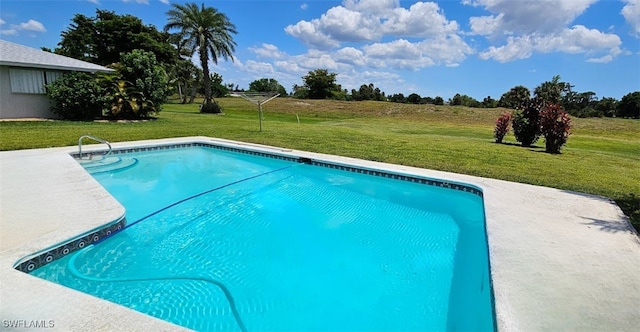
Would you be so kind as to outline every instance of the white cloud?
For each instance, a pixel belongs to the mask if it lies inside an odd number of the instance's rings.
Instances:
[[[589,56],[596,54],[605,54],[597,58],[591,57],[586,61],[595,62],[609,62],[622,52],[620,47],[622,43],[621,39],[615,34],[604,33],[594,29],[589,29],[581,25],[577,25],[570,28],[565,29],[556,34],[534,34],[507,38],[507,44],[499,47],[491,46],[485,51],[480,53],[480,58],[485,60],[489,59],[493,59],[499,62],[507,62],[519,59],[524,59],[530,57],[534,52],[541,53],[561,52],[575,54],[583,53]]]
[[[97,5],[99,4],[99,0],[86,0],[89,2]]]
[[[590,5],[599,0],[548,0],[544,1],[534,0],[524,0],[520,1],[504,0],[475,0],[466,2],[472,5],[483,7],[494,14],[493,16],[471,17],[470,22],[473,31],[479,34],[485,34],[502,33],[507,34],[514,33],[548,33],[560,31],[573,21],[577,17],[583,13]],[[493,27],[493,30],[489,30],[488,27]]]
[[[350,10],[364,13],[378,15],[382,15],[388,12],[388,11],[399,7],[399,0],[345,0],[343,3],[344,7]]]
[[[286,56],[286,54],[278,49],[278,47],[272,44],[264,43],[259,47],[250,47],[249,50],[260,57],[265,58],[280,59]]]
[[[165,4],[169,4],[169,0],[159,0],[160,2]]]
[[[312,47],[324,49],[336,47],[340,44],[338,41],[334,40],[319,30],[319,20],[316,19],[311,22],[305,21],[300,21],[294,25],[290,25],[285,28],[286,33],[300,40],[304,43]]]
[[[325,68],[329,70],[334,70],[338,69],[338,64],[331,56],[331,55],[325,52],[315,50],[311,50],[305,54],[292,57],[291,59],[295,62],[302,68],[308,70],[314,70],[318,68]]]
[[[604,33],[596,29],[589,29],[581,25],[577,25],[567,29],[563,30],[562,33],[544,38],[539,41],[538,47],[541,51],[546,53],[558,50],[567,53],[591,53],[599,50],[606,51],[615,56],[621,53],[620,47],[622,43],[621,39],[616,34]]]
[[[294,56],[279,54],[274,66],[289,73],[303,73],[318,68],[326,68],[330,70],[338,70],[343,74],[345,79],[352,76],[360,77],[361,73],[369,69],[393,68],[403,70],[416,71],[426,67],[441,65],[453,67],[457,66],[475,51],[461,38],[458,23],[447,19],[440,7],[434,2],[417,2],[407,8],[401,7],[398,0],[345,0],[341,6],[332,7],[318,18],[307,21],[301,21],[285,28],[285,32],[312,47],[307,53]],[[254,53],[267,58],[270,51],[264,47],[250,49]],[[344,43],[350,43],[345,47],[339,48]]]
[[[305,10],[308,8],[308,4],[307,3],[303,3],[300,7],[300,9]]]
[[[422,56],[419,46],[404,39],[401,39],[386,43],[377,43],[363,47],[365,52],[368,57],[387,59],[391,58],[396,59],[416,59]]]
[[[417,70],[420,68],[434,65],[433,60],[425,56],[420,48],[420,44],[416,43],[412,43],[404,39],[400,39],[386,43],[377,43],[363,47],[364,52],[367,57],[369,65],[376,68],[391,68],[409,70]]]
[[[471,0],[464,3],[476,6],[482,7],[494,14],[489,16],[469,17],[469,23],[471,34],[485,36],[490,43],[494,43],[499,40],[506,42],[502,45],[493,45],[478,54],[483,60],[492,59],[502,63],[531,57],[535,53],[547,53],[558,52],[574,54],[585,54],[589,62],[609,62],[622,52],[620,47],[622,43],[619,37],[612,33],[605,33],[595,29],[589,29],[581,25],[567,26],[598,0],[554,0],[540,1],[526,0],[520,1],[498,0]]]
[[[501,31],[505,34],[509,33],[499,28],[503,25],[503,19],[504,15],[502,13],[496,16],[490,16],[470,17],[469,24],[471,28],[472,34],[483,35],[491,35],[497,32],[497,31]]]
[[[431,2],[427,3],[423,2],[417,2],[407,9],[401,7],[393,9],[392,13],[382,24],[382,30],[385,34],[410,37],[423,37],[454,33],[458,32],[458,24],[454,21],[448,21],[445,16],[436,3]]]
[[[379,27],[379,21],[370,15],[348,9],[342,6],[338,6],[330,9],[318,19],[314,19],[310,21],[300,21],[294,25],[290,25],[285,28],[285,32],[299,39],[304,43],[310,46],[321,49],[327,49],[337,47],[344,41],[352,42],[376,40],[382,37]]]
[[[380,23],[378,19],[370,15],[356,11],[350,10],[344,7],[338,6],[330,9],[324,14],[323,14],[318,22],[323,33],[335,40],[342,42],[346,41],[350,42],[367,41],[376,40],[382,37],[380,29]]]
[[[274,73],[274,69],[272,65],[270,63],[262,62],[257,62],[253,60],[247,60],[243,67],[247,72],[253,73],[261,75],[270,74]]]
[[[608,54],[609,55],[605,55],[599,58],[593,58],[587,59],[587,62],[596,63],[607,63],[613,60],[614,58],[612,55]]]
[[[277,69],[281,72],[289,74],[293,74],[298,75],[305,73],[308,71],[303,68],[299,67],[297,63],[290,61],[275,61],[274,64]]]
[[[15,29],[4,29],[0,30],[0,35],[17,35],[18,31]]]
[[[448,35],[413,43],[405,39],[401,39],[386,43],[377,43],[364,46],[363,49],[368,61],[367,63],[374,67],[392,67],[400,69],[417,70],[427,67],[442,64],[449,66],[456,66],[465,59],[467,55],[474,53],[474,50],[460,37],[456,35]]]
[[[335,71],[339,70],[342,71],[347,68],[342,64],[338,63],[334,57],[328,52],[311,49],[306,53],[298,55],[289,55],[280,60],[274,61],[274,64],[280,74],[287,75],[294,75],[299,78],[302,75],[312,70],[320,68],[325,68],[331,71]]]
[[[421,42],[421,46],[425,54],[438,63],[444,63],[449,66],[456,66],[465,59],[467,55],[475,53],[475,52],[459,35],[450,35],[446,36],[442,36]]]
[[[384,80],[401,80],[402,78],[401,76],[396,73],[387,72],[375,71],[364,71],[361,76],[367,79],[364,81],[377,80],[377,81]]]
[[[493,59],[502,63],[530,57],[532,54],[532,45],[529,36],[517,37],[508,37],[506,45],[498,47],[492,46],[485,51],[479,54],[480,58],[484,60]]]
[[[25,30],[39,32],[46,32],[46,30],[43,24],[38,21],[36,21],[32,19],[31,19],[26,22],[20,23],[19,25],[15,26],[18,30]]]
[[[4,20],[0,19],[0,25],[4,24],[6,22]]]
[[[356,66],[366,66],[366,59],[362,51],[352,47],[346,47],[337,51],[333,54],[333,58],[340,63],[350,64]]]
[[[327,49],[336,48],[345,42],[374,42],[379,41],[386,37],[431,37],[457,33],[459,28],[457,22],[448,20],[437,4],[433,2],[416,2],[408,8],[400,7],[398,0],[345,0],[343,6],[334,6],[318,18],[308,21],[303,20],[285,28],[285,32],[312,47],[319,49]]]
[[[249,49],[254,53],[261,57],[274,60],[260,63],[267,71],[276,70],[273,74],[282,77],[288,77],[286,81],[297,82],[301,76],[312,70],[319,68],[325,68],[331,71],[340,73],[340,83],[347,87],[353,86],[358,87],[364,82],[384,83],[391,87],[398,88],[380,76],[390,77],[391,73],[387,73],[382,69],[395,69],[416,71],[426,67],[437,65],[456,66],[474,51],[458,35],[451,35],[414,42],[405,39],[369,44],[358,48],[350,46],[333,51],[326,51],[311,49],[305,53],[297,55],[289,55],[270,44],[264,44],[260,47]],[[258,67],[257,61],[251,64],[247,63],[241,70],[249,72],[246,67]],[[393,76],[395,81],[400,80],[400,76]],[[377,80],[373,80],[374,73],[379,76]],[[265,68],[270,61],[272,68]],[[252,68],[251,73],[258,72]]]
[[[621,11],[622,16],[623,15],[627,22],[632,28],[633,33],[640,38],[640,0],[626,0],[626,4]]]
[[[18,35],[20,31],[42,32],[46,32],[46,29],[42,23],[32,19],[27,20],[29,21],[18,24],[11,24],[9,28],[0,30],[0,35]],[[0,24],[4,24],[7,22],[3,21]]]

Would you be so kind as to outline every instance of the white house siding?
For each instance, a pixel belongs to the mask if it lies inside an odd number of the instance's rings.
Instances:
[[[6,66],[0,66],[0,119],[35,118],[58,118],[58,116],[50,111],[50,102],[45,94],[33,93],[12,93],[12,85],[10,72],[10,68]],[[39,71],[44,72],[44,70]]]
[[[50,105],[48,99],[44,93],[43,82],[48,84],[61,77],[66,72],[113,72],[113,70],[102,66],[79,60],[2,40],[0,40],[0,119],[33,118],[59,118],[49,111]]]

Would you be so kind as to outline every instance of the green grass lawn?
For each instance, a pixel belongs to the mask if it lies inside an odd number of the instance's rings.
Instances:
[[[238,98],[222,98],[217,100],[224,106],[225,115],[199,114],[197,105],[166,104],[156,120],[136,123],[114,123],[53,121],[31,122],[0,122],[0,150],[9,150],[76,145],[80,135],[89,134],[104,138],[112,142],[199,135],[223,138],[419,167],[500,179],[606,196],[614,199],[631,218],[636,228],[640,228],[640,121],[614,118],[572,119],[572,133],[561,155],[544,154],[544,141],[540,141],[532,148],[518,147],[512,135],[507,136],[504,144],[495,144],[492,137],[494,121],[505,109],[478,109],[454,106],[410,105],[381,102],[352,102],[305,100],[278,98],[264,105],[263,132],[259,132],[257,106]]]

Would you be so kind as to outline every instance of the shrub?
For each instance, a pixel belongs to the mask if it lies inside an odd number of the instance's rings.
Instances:
[[[568,137],[570,134],[570,128],[571,120],[568,114],[564,112],[561,106],[557,104],[550,103],[543,106],[543,107],[540,113],[540,130],[545,139],[546,152],[551,153],[560,153],[561,148],[567,141]]]
[[[51,111],[64,119],[71,120],[91,120],[102,115],[102,112],[106,105],[106,99],[103,87],[97,81],[95,75],[82,72],[74,72],[65,75],[61,78],[46,86],[46,93],[52,102]]]
[[[212,102],[204,102],[200,107],[200,112],[203,113],[221,113],[223,112],[223,108],[215,101],[210,101]]]
[[[605,116],[605,112],[595,109],[591,107],[586,107],[586,108],[574,110],[568,110],[567,113],[568,113],[572,116],[582,118],[601,117]]]
[[[540,136],[539,111],[542,103],[538,99],[533,99],[523,104],[525,105],[522,110],[516,110],[512,118],[512,125],[515,139],[525,147],[529,147],[537,141]]]
[[[502,141],[505,135],[509,132],[512,115],[510,113],[504,112],[496,121],[494,132],[494,135],[496,143],[502,143]]]
[[[170,93],[168,76],[158,61],[153,53],[137,49],[121,55],[120,63],[116,64],[115,67],[120,75],[119,80],[127,81],[139,92],[143,94],[146,104],[139,110],[136,113],[138,117],[148,117],[150,113],[159,112],[161,104],[167,101],[167,97]],[[146,107],[152,105],[156,107]]]
[[[147,100],[141,91],[130,83],[122,80],[116,80],[111,83],[108,95],[110,106],[107,114],[115,118],[128,119],[137,119],[148,116],[148,113],[155,111],[153,103]]]

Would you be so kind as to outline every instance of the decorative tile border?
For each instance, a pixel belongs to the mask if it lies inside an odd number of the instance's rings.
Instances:
[[[226,146],[197,142],[191,143],[183,143],[168,145],[149,146],[132,148],[112,149],[111,155],[125,154],[127,153],[151,151],[166,150],[194,147],[201,147],[221,150],[246,154],[277,159],[296,162],[300,159],[298,158],[276,154],[238,148]],[[84,152],[83,155],[90,154],[95,156],[104,155],[108,151],[102,150],[98,151],[92,152]],[[79,157],[79,153],[71,153],[71,156],[77,159]]]
[[[89,245],[105,239],[110,236],[125,228],[126,224],[126,218],[122,218],[114,223],[109,224],[102,228],[80,236],[54,248],[46,250],[16,264],[14,268],[20,271],[27,273],[31,272],[40,267],[63,257],[73,252],[81,249]]]
[[[247,150],[239,148],[224,146],[217,145],[211,144],[195,143],[197,146],[214,149],[247,154],[257,156],[270,158],[282,160],[295,162],[299,162],[299,158],[295,157],[288,156],[251,150]]]
[[[176,149],[190,147],[201,147],[241,153],[264,157],[296,162],[303,162],[317,166],[363,174],[406,181],[467,192],[483,197],[483,192],[479,189],[469,185],[435,179],[431,179],[376,170],[372,170],[353,166],[348,166],[322,161],[311,160],[307,158],[294,157],[264,152],[207,143],[194,142],[192,143],[185,143],[132,148],[114,149],[111,154],[119,154],[137,152]],[[107,151],[102,151],[94,154],[103,154]],[[73,153],[74,158],[78,157],[78,153]]]
[[[483,197],[483,191],[468,185],[448,182],[440,180],[418,177],[376,170],[371,170],[363,168],[342,165],[316,161],[312,161],[312,165],[317,166],[363,174],[411,182],[451,189],[467,192]]]

